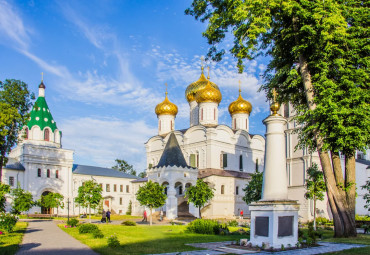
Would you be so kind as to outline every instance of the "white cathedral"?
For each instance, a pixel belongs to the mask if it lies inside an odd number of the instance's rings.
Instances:
[[[202,210],[202,217],[213,218],[231,218],[237,216],[242,209],[245,216],[249,216],[248,206],[242,199],[244,194],[243,190],[250,179],[250,174],[264,169],[265,136],[249,133],[249,117],[252,110],[251,103],[243,99],[240,89],[238,98],[228,106],[232,121],[231,126],[218,124],[218,106],[222,99],[222,95],[218,86],[205,77],[202,66],[200,78],[186,88],[185,95],[190,107],[190,128],[179,130],[175,130],[175,119],[178,109],[174,103],[170,102],[166,93],[164,101],[156,106],[155,111],[158,117],[158,134],[150,138],[146,143],[147,177],[139,179],[135,176],[107,168],[74,164],[73,150],[62,148],[62,134],[55,123],[45,99],[45,86],[43,82],[39,85],[39,96],[33,107],[29,121],[24,128],[17,146],[9,155],[9,162],[3,170],[3,181],[15,188],[18,182],[20,187],[32,193],[35,200],[50,192],[58,192],[64,196],[66,205],[70,201],[69,212],[73,216],[87,211],[73,203],[79,187],[87,180],[93,179],[103,187],[103,207],[117,214],[126,214],[131,200],[133,215],[141,215],[145,209],[135,198],[138,188],[149,180],[164,185],[167,198],[165,206],[157,210],[163,210],[168,220],[183,217],[199,216],[198,210],[184,197],[186,189],[195,184],[198,178],[203,178],[214,190],[214,197]],[[299,214],[301,221],[313,219],[313,204],[303,198],[307,167],[318,160],[318,156],[301,150],[296,152],[294,148],[297,143],[297,136],[293,132],[296,127],[291,117],[294,113],[290,105],[281,107],[280,114],[288,119],[286,130],[286,147],[289,199],[297,200],[301,204]],[[370,176],[369,161],[365,160],[357,168],[357,187],[363,185]],[[357,214],[368,214],[363,208],[363,191],[358,187]],[[319,202],[319,215],[330,217],[327,201]],[[49,213],[54,209],[33,207],[29,213]],[[59,213],[67,215],[68,205]],[[10,210],[9,198],[7,210]]]

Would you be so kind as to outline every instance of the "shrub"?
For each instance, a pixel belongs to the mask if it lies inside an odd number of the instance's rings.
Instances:
[[[218,233],[219,228],[219,224],[217,221],[213,220],[210,220],[198,219],[191,222],[187,225],[187,231],[195,233],[204,234],[215,234],[215,229]]]
[[[231,233],[233,235],[247,235],[247,231],[246,231],[242,228],[238,229],[238,230]]]
[[[219,224],[218,227],[215,227],[214,232],[217,235],[228,235],[230,232],[227,226],[227,224]]]
[[[88,223],[90,224],[83,224],[79,226],[79,232],[80,234],[87,233],[92,233],[99,228],[96,225],[92,224]]]
[[[136,223],[132,221],[125,221],[121,223],[122,225],[129,226],[136,226]]]
[[[75,227],[79,224],[79,220],[75,218],[70,219],[68,222],[67,220],[67,225],[72,226],[70,227]]]
[[[357,215],[356,213],[355,218],[355,220],[358,221],[370,221],[370,216],[364,215]]]
[[[112,248],[116,248],[116,247],[120,246],[120,243],[116,235],[112,235],[108,238],[107,245],[108,243],[108,247]]]
[[[232,220],[228,222],[228,226],[233,227],[237,227],[238,226],[238,222],[236,220]]]
[[[4,230],[9,233],[12,232],[18,220],[18,219],[15,215],[3,213],[1,213],[0,216],[0,229]]]
[[[100,229],[98,228],[96,229],[92,232],[93,236],[93,238],[97,239],[98,238],[103,238],[104,236],[104,235]]]

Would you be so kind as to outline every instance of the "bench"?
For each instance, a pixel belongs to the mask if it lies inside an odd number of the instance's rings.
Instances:
[[[52,215],[48,214],[28,214],[27,217],[32,218],[49,218],[57,216],[54,214],[50,214]]]

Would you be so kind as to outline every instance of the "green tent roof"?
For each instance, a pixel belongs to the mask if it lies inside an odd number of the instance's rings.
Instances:
[[[34,125],[39,126],[42,131],[45,127],[49,127],[53,133],[57,127],[55,121],[54,121],[47,104],[45,98],[41,96],[36,101],[30,114],[30,119],[27,125],[30,130]]]

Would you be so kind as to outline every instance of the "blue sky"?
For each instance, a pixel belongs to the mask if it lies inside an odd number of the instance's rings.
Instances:
[[[37,94],[42,72],[44,72],[44,82],[46,86],[46,99],[58,127],[63,132],[62,147],[75,150],[75,163],[111,167],[115,158],[124,158],[140,172],[145,168],[146,162],[144,143],[152,136],[157,134],[157,118],[154,112],[154,107],[164,99],[165,83],[168,83],[169,99],[179,107],[175,125],[176,129],[189,128],[189,107],[184,94],[186,87],[199,78],[201,62],[199,58],[207,53],[208,46],[201,34],[207,26],[197,21],[193,17],[184,15],[184,10],[192,4],[190,0],[146,1],[30,1],[0,0],[0,80],[11,78],[25,81],[31,90]],[[209,63],[211,80],[219,86],[223,96],[219,109],[220,114],[219,123],[230,125],[231,121],[227,106],[238,97],[238,79],[242,81],[242,96],[252,103],[253,109],[250,119],[250,134],[264,134],[265,130],[262,121],[269,113],[264,93],[257,91],[262,81],[260,76],[267,66],[263,59],[248,62],[245,73],[238,75],[235,60],[228,54],[221,63]],[[224,46],[230,48],[231,38],[224,41]]]

